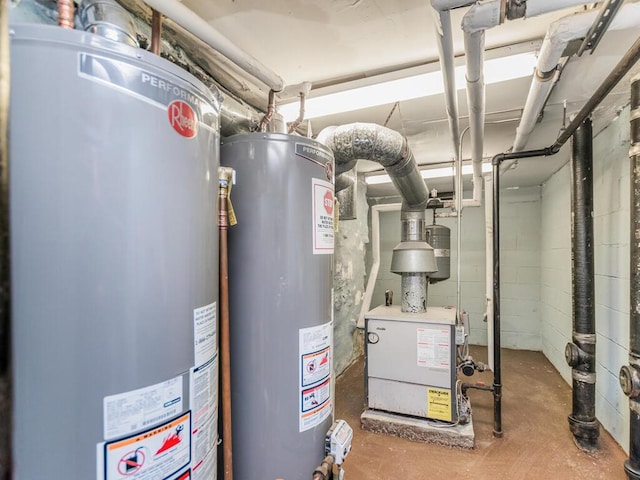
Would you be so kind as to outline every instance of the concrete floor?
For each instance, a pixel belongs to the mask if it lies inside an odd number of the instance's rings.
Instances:
[[[599,453],[587,455],[576,448],[568,428],[567,416],[571,409],[571,389],[541,352],[503,350],[503,439],[494,438],[492,434],[493,410],[491,393],[470,390],[476,441],[475,450],[465,450],[415,442],[361,430],[359,418],[364,406],[363,359],[349,367],[337,381],[336,400],[336,418],[344,418],[355,429],[352,450],[344,466],[347,480],[498,479],[587,479],[626,480],[622,465],[627,455],[607,432],[601,429]],[[486,348],[472,348],[472,355],[479,360],[486,359]],[[491,382],[491,373],[472,376],[473,381]]]

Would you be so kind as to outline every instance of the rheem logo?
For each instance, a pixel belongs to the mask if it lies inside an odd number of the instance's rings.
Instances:
[[[188,138],[192,138],[196,136],[198,128],[198,121],[196,113],[188,103],[180,100],[175,100],[168,105],[168,118],[171,125],[181,136]]]

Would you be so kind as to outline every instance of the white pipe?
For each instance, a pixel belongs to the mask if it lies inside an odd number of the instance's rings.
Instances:
[[[464,40],[466,59],[467,106],[468,104],[471,148],[471,155],[473,170],[473,199],[463,203],[463,206],[479,206],[482,190],[481,172],[482,165],[484,142],[485,93],[485,87],[483,74],[484,52],[484,30],[473,32],[464,31]]]
[[[459,133],[459,120],[457,90],[455,83],[455,72],[450,9],[471,5],[474,1],[464,0],[431,0],[431,5],[434,11],[434,18],[436,25],[436,38],[439,50],[439,56],[445,89],[445,102],[449,123],[455,162],[459,163],[462,156],[461,146],[462,140]],[[465,207],[477,207],[481,205],[482,180],[481,161],[473,164],[473,199],[462,199],[462,203],[457,207],[461,210]],[[457,199],[459,185],[456,181],[455,187]]]
[[[471,5],[471,4],[475,3],[475,0],[431,0],[431,5],[436,11],[440,12],[457,8]]]
[[[372,253],[372,264],[359,316],[357,322],[357,327],[363,329],[365,325],[365,315],[370,310],[373,293],[378,274],[380,263],[380,239],[379,216],[380,212],[400,211],[402,203],[395,203],[393,204],[381,204],[373,206],[371,209]]]
[[[551,12],[573,7],[594,3],[593,1],[577,0],[528,0],[526,4],[526,9],[525,18],[528,18]]]
[[[148,5],[171,19],[233,62],[245,71],[266,84],[271,89],[278,92],[284,89],[284,80],[257,60],[238,47],[194,12],[176,0],[144,0]]]
[[[462,206],[463,209],[469,207],[480,207],[482,204],[481,195],[482,197],[482,190],[483,180],[481,175],[476,175],[474,170],[473,179],[472,177],[473,185],[473,189],[472,193],[473,197],[469,199],[463,199]],[[475,165],[474,168],[475,171]]]
[[[462,29],[467,33],[477,33],[492,28],[501,24],[504,19],[501,12],[502,0],[489,0],[479,2],[472,6],[462,19]]]
[[[462,164],[461,155],[460,155],[456,164],[455,173],[455,196],[457,217],[456,218],[456,225],[457,229],[456,234],[456,289],[456,321],[460,323],[461,307],[461,242],[462,234],[461,230],[462,224],[463,193],[462,172]],[[468,128],[468,126],[465,130],[465,134]]]
[[[489,368],[493,371],[494,366],[493,347],[493,308],[494,304],[493,299],[493,272],[494,268],[493,249],[493,203],[492,180],[491,175],[484,176],[485,198],[485,240],[486,246],[485,250],[486,264],[485,278],[486,298],[487,343],[487,355]]]
[[[457,91],[455,81],[455,72],[452,31],[450,12],[448,10],[440,11],[434,8],[434,20],[436,24],[436,40],[438,48],[445,93],[445,103],[447,114],[454,155],[454,158],[457,162],[460,148],[459,120]]]
[[[567,16],[551,24],[541,47],[535,74],[532,81],[519,126],[517,128],[513,147],[513,151],[520,151],[525,148],[530,135],[536,126],[537,119],[552,89],[558,78],[557,66],[568,44],[573,40],[584,37],[599,14],[598,10],[591,11]],[[640,3],[624,5],[610,25],[609,30],[622,30],[632,28],[637,28],[640,24]],[[505,161],[501,167],[501,173],[512,167],[514,161]]]

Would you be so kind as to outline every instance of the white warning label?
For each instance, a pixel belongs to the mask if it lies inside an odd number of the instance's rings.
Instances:
[[[331,390],[332,386],[332,353],[331,348],[333,323],[329,322],[322,325],[299,330],[300,373],[299,384],[300,397],[299,402],[299,431],[303,432],[319,424],[331,414],[332,408]]]
[[[451,341],[449,328],[433,327],[435,328],[417,328],[417,366],[435,369],[450,369],[450,347]]]
[[[190,386],[190,399],[193,418],[192,431],[192,468],[194,480],[215,478],[212,473],[215,469],[215,461],[217,438],[217,417],[218,359],[217,355],[209,362],[192,370]]]
[[[147,387],[132,391],[106,397],[103,400],[103,414],[104,438],[109,439],[126,435],[157,424],[177,415],[183,411],[183,379],[181,375],[170,380]]]
[[[313,254],[334,254],[334,186],[329,182],[312,177],[313,233]]]
[[[183,470],[189,465],[191,458],[191,422],[190,413],[188,412],[178,418],[158,427],[128,438],[104,444],[104,480],[148,480],[187,479],[191,478],[189,471]]]
[[[216,301],[208,305],[194,309],[194,338],[195,366],[198,367],[208,362],[213,358],[217,351],[217,336],[216,322],[217,318]]]

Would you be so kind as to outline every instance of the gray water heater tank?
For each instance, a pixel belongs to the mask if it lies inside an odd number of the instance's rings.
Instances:
[[[334,216],[333,156],[324,145],[303,137],[272,133],[253,133],[234,136],[223,140],[221,148],[221,163],[236,170],[237,183],[232,189],[231,198],[239,223],[229,229],[230,318],[234,477],[243,480],[308,480],[324,456],[324,438],[332,423],[334,379],[332,363],[332,291]]]
[[[426,226],[426,241],[434,250],[437,268],[437,272],[429,273],[429,283],[435,283],[450,278],[450,245],[451,231],[448,227],[441,225],[433,224]]]
[[[180,68],[150,53],[83,32],[39,25],[11,25],[10,185],[14,408],[13,428],[14,478],[22,480],[214,479],[216,475],[217,403],[217,361],[216,318],[218,295],[217,169],[219,162],[219,96]]]

